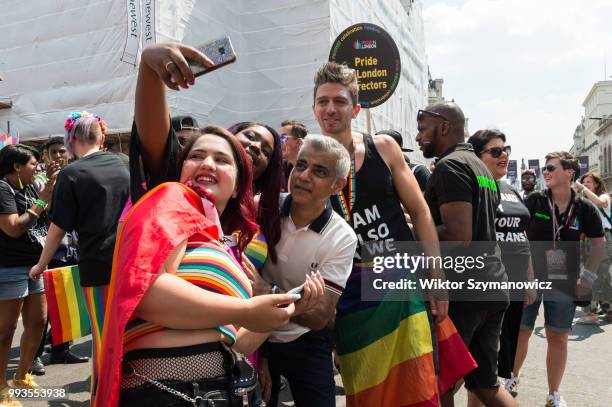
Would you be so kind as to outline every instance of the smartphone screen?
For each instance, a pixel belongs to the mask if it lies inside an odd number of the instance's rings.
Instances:
[[[195,77],[198,77],[235,61],[237,57],[229,36],[225,36],[207,43],[194,47],[203,53],[214,62],[212,67],[205,67],[194,61],[188,61],[191,69]]]

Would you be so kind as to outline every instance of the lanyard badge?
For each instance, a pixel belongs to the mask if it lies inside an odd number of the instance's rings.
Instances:
[[[561,240],[560,232],[563,228],[567,228],[572,219],[574,210],[574,202],[572,201],[568,210],[567,215],[562,223],[558,222],[555,208],[558,208],[549,197],[548,201],[551,212],[553,231],[553,249],[550,249],[545,252],[548,278],[551,280],[568,280],[567,261],[567,255],[565,251],[556,248],[556,242]]]

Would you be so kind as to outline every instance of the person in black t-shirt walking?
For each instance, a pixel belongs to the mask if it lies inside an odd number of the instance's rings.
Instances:
[[[441,102],[418,112],[418,133],[416,138],[425,158],[439,157],[429,182],[425,195],[437,227],[440,241],[456,242],[451,254],[456,256],[465,253],[466,246],[472,246],[473,253],[473,246],[469,242],[478,241],[482,249],[491,254],[485,256],[484,267],[480,272],[487,281],[502,282],[507,280],[496,239],[495,223],[496,213],[500,200],[497,184],[486,166],[474,153],[472,146],[464,143],[465,121],[462,110],[453,102]],[[483,298],[473,298],[474,302],[454,301],[452,293],[449,308],[449,315],[479,366],[465,377],[466,388],[474,393],[487,406],[515,406],[516,402],[505,388],[499,386],[497,375],[497,356],[503,316],[508,305],[507,292],[502,290],[495,294],[499,301],[482,301]],[[450,406],[454,405],[452,390],[441,397],[443,405]],[[452,271],[446,274],[449,280],[459,280],[464,278]]]
[[[100,151],[103,145],[106,125],[102,119],[87,112],[71,113],[65,125],[66,132],[65,145],[78,159],[64,168],[59,174],[54,192],[54,201],[51,216],[52,220],[42,253],[37,263],[30,271],[30,278],[37,278],[47,267],[66,232],[75,230],[79,240],[79,276],[82,287],[91,287],[107,285],[110,279],[114,246],[118,221],[129,195],[129,172],[116,155],[111,153]]]
[[[529,243],[525,232],[530,216],[529,212],[525,206],[519,192],[507,182],[500,180],[508,174],[508,165],[511,148],[506,142],[506,135],[497,129],[478,130],[468,139],[468,143],[472,145],[476,154],[485,164],[497,181],[500,192],[501,202],[497,209],[496,222],[496,237],[502,253],[502,259],[509,281],[522,282],[533,280],[533,270],[531,264],[531,256]],[[513,371],[523,307],[533,302],[535,298],[535,290],[526,290],[522,292],[517,290],[510,295],[512,301],[504,314],[498,359],[498,375],[508,391],[515,397],[518,378],[514,377]],[[482,405],[470,392],[469,407]]]
[[[516,374],[526,358],[529,338],[533,330],[540,306],[543,301],[547,344],[547,354],[546,361],[549,391],[547,398],[546,407],[564,407],[567,403],[560,397],[559,390],[567,361],[568,351],[567,346],[576,307],[574,299],[587,297],[593,284],[597,277],[596,272],[604,254],[605,239],[601,221],[596,208],[592,203],[578,196],[570,186],[579,170],[579,162],[568,152],[556,152],[546,155],[546,166],[542,169],[547,190],[534,192],[527,197],[525,203],[530,213],[527,235],[532,244],[531,251],[536,278],[553,282],[553,290],[539,293],[534,303],[526,307],[523,312],[517,352]],[[580,241],[585,235],[590,241],[590,254],[583,262],[585,266],[581,268]]]

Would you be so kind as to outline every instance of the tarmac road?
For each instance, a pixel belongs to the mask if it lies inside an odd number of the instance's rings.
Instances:
[[[562,394],[570,407],[612,407],[612,323],[603,323],[599,326],[575,325],[570,338],[568,363],[562,387]],[[47,374],[36,378],[37,382],[44,387],[61,387],[66,390],[67,397],[62,399],[42,400],[22,400],[23,406],[88,406],[90,368],[88,363],[75,365],[47,365]],[[535,407],[544,406],[547,392],[547,383],[545,366],[546,342],[544,335],[543,321],[541,317],[537,320],[535,332],[530,343],[529,354],[522,373],[518,399],[520,406]],[[9,361],[8,376],[12,377],[18,358],[18,345],[22,327],[20,322],[14,339]],[[90,354],[91,341],[89,336],[76,341],[71,350],[79,354]],[[345,403],[339,374],[337,377],[337,406],[344,407]],[[465,390],[460,390],[456,397],[456,406],[465,406]],[[293,406],[289,391],[285,391],[282,406]],[[49,355],[43,355],[44,362]]]

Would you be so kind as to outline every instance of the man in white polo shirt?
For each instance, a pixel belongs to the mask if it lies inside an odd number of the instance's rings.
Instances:
[[[271,393],[270,406],[277,406],[281,374],[288,380],[296,406],[335,406],[335,385],[333,376],[332,341],[330,330],[325,328],[334,317],[336,304],[343,290],[351,270],[357,239],[350,225],[332,209],[329,198],[345,186],[351,160],[346,149],[334,139],[318,135],[309,135],[301,148],[289,182],[291,193],[284,200],[281,211],[281,238],[276,247],[278,258],[277,264],[268,259],[263,270],[263,278],[283,291],[288,291],[300,285],[309,273],[320,273],[325,282],[325,297],[315,308],[292,319],[288,325],[272,333],[266,345],[267,360],[263,358],[262,367],[269,366],[271,381]]]

